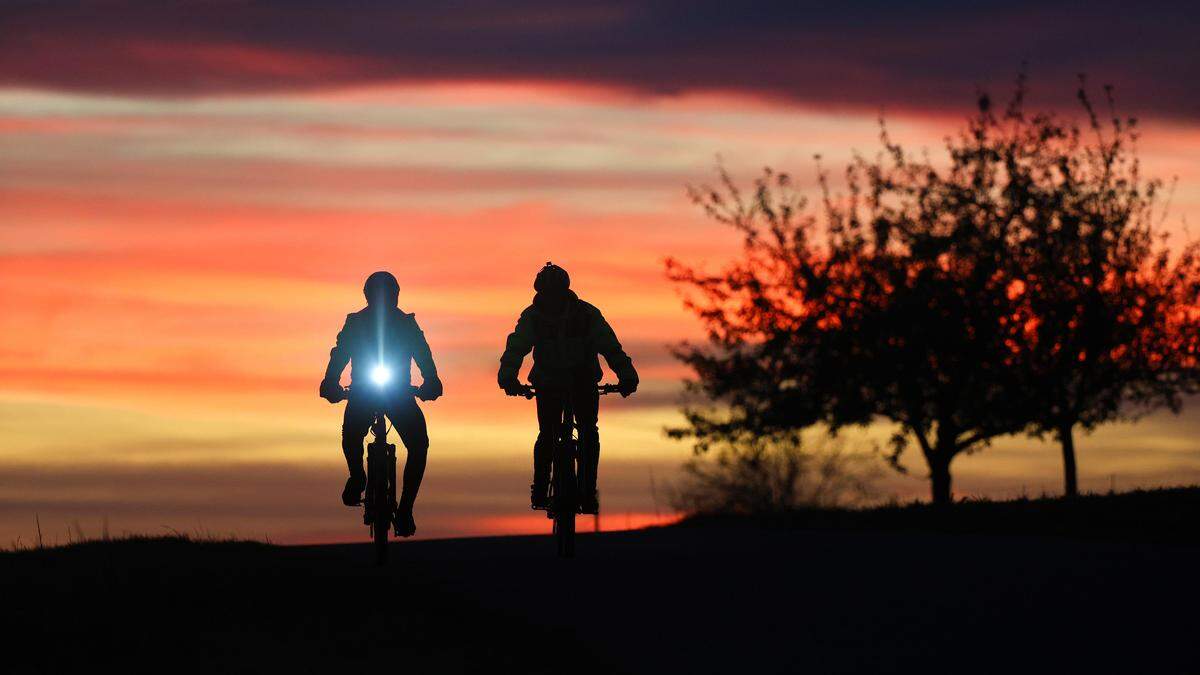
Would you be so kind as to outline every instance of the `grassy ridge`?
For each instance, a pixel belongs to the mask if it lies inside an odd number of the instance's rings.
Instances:
[[[1176,487],[1111,494],[1089,494],[1071,498],[1024,498],[1005,501],[963,500],[948,508],[939,508],[926,503],[881,506],[862,509],[807,509],[784,513],[755,515],[701,514],[687,518],[677,526],[684,527],[745,524],[763,524],[773,527],[826,530],[875,531],[929,531],[968,534],[1039,535],[1094,539],[1144,541],[1191,544],[1200,543],[1200,487]]]
[[[351,672],[382,667],[401,672],[474,673],[496,668],[509,672],[552,673],[563,660],[584,649],[570,640],[537,644],[527,638],[535,629],[510,617],[476,608],[470,600],[398,565],[374,568],[369,547],[284,547],[255,542],[200,540],[171,536],[82,541],[64,547],[20,550],[0,555],[0,590],[6,602],[0,628],[6,640],[6,662],[16,673],[58,673],[96,664],[121,664],[138,672]]]
[[[919,504],[858,510],[813,510],[763,517],[704,516],[676,526],[581,536],[579,559],[557,560],[549,536],[482,538],[398,543],[390,566],[374,567],[370,545],[287,546],[167,537],[98,541],[0,554],[0,634],[6,638],[5,672],[71,672],[104,664],[125,672],[256,672],[323,673],[380,670],[421,673],[724,673],[1007,672],[1194,672],[1194,624],[1176,617],[1200,605],[1194,578],[1200,557],[1195,524],[1200,511],[1200,488],[1181,488],[1065,499],[967,501],[942,510]]]

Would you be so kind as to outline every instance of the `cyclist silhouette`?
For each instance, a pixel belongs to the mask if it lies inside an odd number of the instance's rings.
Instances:
[[[377,407],[384,409],[407,450],[400,495],[395,520],[397,534],[410,537],[416,530],[412,510],[425,469],[429,444],[425,419],[411,388],[411,365],[415,360],[424,381],[414,394],[426,402],[441,397],[443,389],[428,344],[413,315],[398,309],[399,285],[394,276],[384,270],[369,275],[363,289],[367,302],[367,308],[348,315],[332,349],[325,376],[320,385],[320,396],[333,403],[348,398],[342,429],[342,447],[350,473],[342,494],[342,502],[350,507],[360,502],[365,483],[363,464],[363,444]],[[351,366],[351,386],[348,394],[340,385],[341,374],[348,362]]]
[[[596,384],[603,378],[598,355],[603,355],[610,368],[616,373],[621,394],[626,397],[637,390],[639,378],[630,358],[624,351],[613,330],[596,307],[580,299],[570,288],[570,277],[563,268],[548,262],[536,276],[534,283],[535,294],[532,304],[522,312],[514,330],[508,337],[498,373],[498,385],[509,395],[522,395],[525,391],[517,378],[524,358],[532,350],[534,363],[528,379],[537,390],[536,402],[539,432],[534,448],[534,470],[530,504],[537,509],[547,507],[553,447],[560,423],[565,398],[570,395],[580,438],[580,451],[589,468],[590,485],[584,486],[581,505],[584,513],[597,513],[598,497],[595,483],[599,461],[598,406],[599,399]]]

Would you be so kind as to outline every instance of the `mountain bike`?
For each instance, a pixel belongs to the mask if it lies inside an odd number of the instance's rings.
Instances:
[[[394,517],[397,506],[396,445],[387,442],[388,429],[384,400],[379,399],[371,425],[372,440],[367,446],[367,462],[365,494],[361,503],[363,507],[363,521],[368,527],[374,546],[376,562],[380,566],[387,562],[388,552],[388,534],[394,523]],[[415,396],[419,388],[410,385],[410,392]],[[346,392],[347,398],[351,391],[347,388]]]
[[[594,484],[594,480],[586,474],[590,469],[589,463],[584,461],[579,448],[578,430],[570,391],[568,390],[564,402],[559,429],[556,435],[552,457],[550,491],[548,505],[545,509],[548,518],[552,520],[552,528],[558,556],[567,558],[574,557],[575,547],[575,518],[581,511],[582,502],[580,497],[585,487]],[[597,385],[598,395],[604,395],[620,392],[617,384]],[[521,394],[528,399],[533,399],[538,393],[533,386],[524,386]]]

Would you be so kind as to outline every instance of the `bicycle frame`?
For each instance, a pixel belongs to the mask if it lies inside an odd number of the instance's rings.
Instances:
[[[575,418],[573,395],[569,388],[565,393],[562,413],[553,451],[552,460],[549,507],[545,510],[553,523],[552,533],[555,537],[558,555],[562,557],[574,557],[575,516],[581,512],[580,487],[591,484],[586,472],[591,470],[588,462],[584,462],[579,451],[578,426]],[[618,385],[597,385],[597,394],[602,395],[619,392]],[[524,388],[522,394],[528,399],[534,398],[538,391],[530,386]]]
[[[387,442],[388,429],[384,399],[379,399],[380,403],[372,410],[373,416],[371,426],[372,440],[367,446],[366,488],[363,503],[363,522],[368,526],[375,548],[377,564],[384,564],[387,559],[387,549],[388,533],[393,523],[394,514],[397,507],[396,446]],[[419,388],[410,386],[410,393],[415,395]],[[351,394],[350,389],[346,389],[347,398]]]
[[[396,491],[396,464],[395,445],[387,442],[386,437],[387,433],[386,418],[384,411],[376,411],[372,425],[373,440],[367,446],[367,476],[363,515],[364,524],[368,525],[376,547],[377,561],[381,564],[387,560],[387,538],[397,504]]]

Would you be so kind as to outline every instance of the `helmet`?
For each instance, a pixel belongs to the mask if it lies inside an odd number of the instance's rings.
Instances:
[[[365,282],[363,289],[368,305],[386,304],[396,305],[398,301],[399,285],[395,277],[387,271],[378,271],[371,274]]]
[[[562,292],[568,290],[570,286],[570,279],[568,273],[562,268],[556,265],[551,262],[547,262],[536,276],[534,283],[534,289],[538,292]]]

